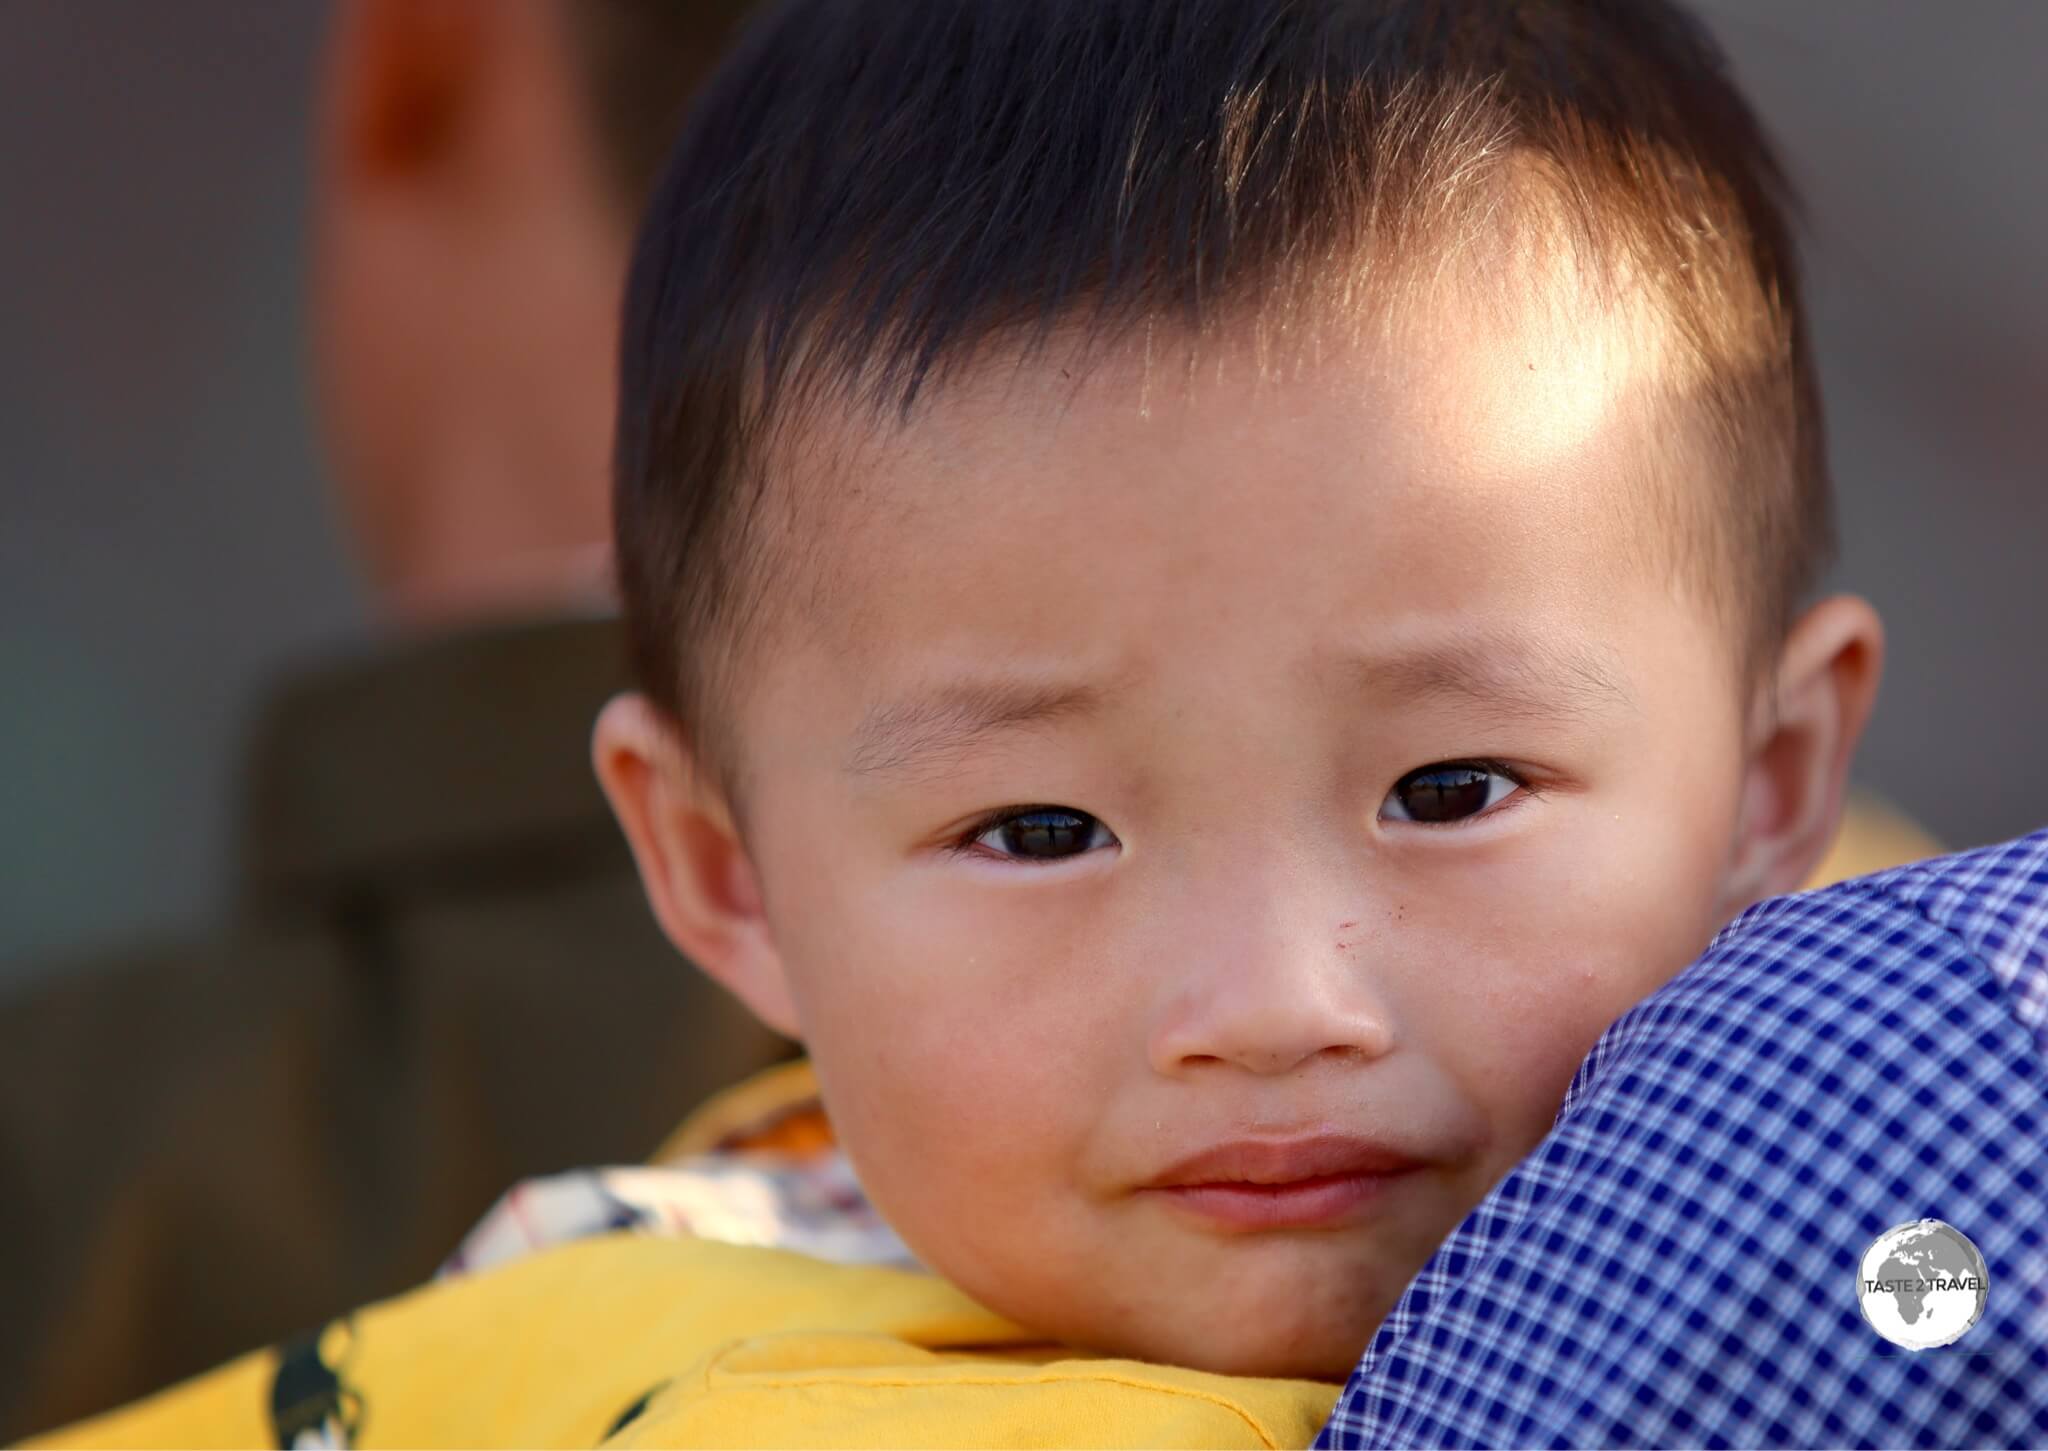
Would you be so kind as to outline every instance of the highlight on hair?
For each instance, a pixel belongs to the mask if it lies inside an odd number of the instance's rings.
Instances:
[[[730,792],[737,755],[726,712],[745,645],[795,595],[804,534],[769,517],[771,460],[824,408],[909,419],[917,399],[999,344],[1031,358],[1058,334],[1091,349],[1161,324],[1198,339],[1230,318],[1320,323],[1384,313],[1468,249],[1512,232],[1558,250],[1595,286],[1654,308],[1668,353],[1722,460],[1722,487],[1659,503],[1712,599],[1736,625],[1745,662],[1769,653],[1827,564],[1833,534],[1820,411],[1782,170],[1705,29],[1665,0],[784,0],[753,23],[691,114],[640,232],[627,297],[615,463],[616,558],[641,683]]]

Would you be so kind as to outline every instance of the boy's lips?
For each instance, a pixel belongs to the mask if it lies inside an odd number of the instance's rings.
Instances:
[[[1180,1209],[1225,1228],[1242,1230],[1329,1227],[1367,1211],[1398,1179],[1423,1167],[1423,1160],[1373,1141],[1342,1135],[1319,1135],[1289,1140],[1243,1140],[1216,1146],[1179,1161],[1143,1187],[1143,1191],[1161,1196]]]

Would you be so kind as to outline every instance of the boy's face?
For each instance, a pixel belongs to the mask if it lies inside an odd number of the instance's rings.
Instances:
[[[1724,630],[1643,547],[1626,498],[1657,455],[1620,399],[1641,382],[1619,348],[1590,357],[1533,327],[1506,333],[1476,317],[1391,345],[1361,345],[1259,383],[1246,346],[1213,344],[1188,382],[1168,361],[1145,384],[1136,350],[1093,371],[1071,403],[1058,365],[985,369],[893,435],[865,439],[800,489],[830,490],[824,584],[807,618],[761,653],[736,725],[748,757],[747,841],[779,970],[842,1138],[875,1201],[924,1261],[991,1307],[1063,1339],[1127,1355],[1235,1372],[1341,1377],[1440,1239],[1548,1128],[1571,1073],[1602,1027],[1694,956],[1735,905],[1724,897],[1744,773],[1743,706]]]

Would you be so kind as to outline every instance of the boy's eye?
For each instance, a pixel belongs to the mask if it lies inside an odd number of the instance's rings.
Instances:
[[[1101,822],[1089,814],[1059,807],[1038,807],[1010,811],[987,820],[970,839],[970,843],[1007,857],[1036,862],[1056,861],[1078,856],[1103,845],[1114,844],[1115,838]]]
[[[1480,763],[1439,763],[1411,772],[1397,783],[1382,806],[1382,818],[1428,824],[1457,822],[1480,814],[1522,788],[1522,783],[1502,767]]]

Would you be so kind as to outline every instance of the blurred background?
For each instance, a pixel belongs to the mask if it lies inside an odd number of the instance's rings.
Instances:
[[[0,760],[0,1149],[0,1282],[0,1439],[131,1396],[314,1317],[417,1281],[504,1184],[556,1166],[642,1156],[702,1093],[786,1052],[687,972],[655,934],[582,760],[584,734],[617,664],[569,560],[537,595],[512,582],[487,611],[407,597],[407,561],[347,541],[390,524],[367,493],[344,507],[332,470],[394,474],[390,429],[316,438],[307,295],[316,233],[364,291],[334,293],[328,322],[385,309],[387,353],[339,328],[362,376],[446,382],[441,296],[477,283],[470,321],[534,320],[530,337],[483,330],[492,363],[528,350],[558,368],[497,376],[499,417],[544,422],[596,481],[604,388],[563,401],[563,380],[599,378],[628,211],[653,143],[744,0],[345,0],[365,22],[340,45],[322,0],[0,0]],[[1857,775],[1952,847],[2048,825],[2048,687],[2039,581],[2048,552],[2048,286],[2048,130],[2038,106],[2048,4],[1702,0],[1809,201],[1808,265],[1843,529],[1838,584],[1870,595],[1890,626],[1891,662]],[[268,1286],[267,1319],[219,1317],[166,1346],[145,1309],[204,1305],[225,1276]],[[440,194],[486,200],[494,260],[472,262]],[[337,126],[322,102],[339,55],[362,104]],[[373,646],[407,610],[432,618],[423,649]],[[513,597],[548,623],[464,632]],[[572,535],[597,527],[590,496],[555,502]],[[564,960],[604,976],[570,1003],[558,989]],[[481,751],[483,791],[436,793]],[[412,257],[437,292],[408,294],[393,261]],[[422,680],[465,692],[466,708],[437,713]],[[472,481],[443,469],[452,511]],[[359,423],[394,400],[351,398]],[[512,443],[550,465],[548,437]],[[518,193],[528,169],[559,190]],[[444,422],[476,400],[436,399]],[[368,777],[328,769],[355,755]]]
[[[0,11],[0,425],[0,735],[0,973],[24,974],[48,952],[205,920],[222,906],[236,755],[258,684],[285,658],[361,635],[366,611],[319,468],[302,366],[302,300],[315,63],[326,12],[316,0],[254,5],[235,0],[5,0]]]
[[[748,0],[0,0],[0,753],[0,1363],[0,1443],[126,1400],[429,1278],[498,1195],[520,1180],[581,1165],[645,1161],[705,1096],[792,1052],[679,957],[658,933],[587,761],[591,720],[627,677],[603,574],[616,313],[633,221],[695,89],[720,56]]]
[[[80,948],[210,919],[227,891],[236,763],[260,682],[281,662],[363,637],[365,596],[340,540],[305,400],[301,300],[315,70],[325,8],[313,0],[6,0],[0,9],[0,637],[0,854],[0,989]],[[2040,635],[2040,562],[2048,558],[2048,293],[2038,270],[2048,247],[2048,132],[2038,101],[2048,7],[1995,0],[1930,7],[1907,0],[1782,5],[1773,0],[1714,0],[1704,5],[1810,198],[1811,304],[1820,344],[1843,526],[1842,583],[1872,596],[1893,632],[1889,674],[1859,773],[1949,844],[1979,844],[2048,822],[2048,677]]]

